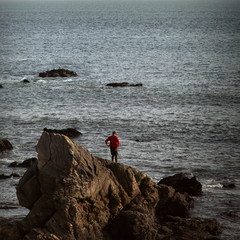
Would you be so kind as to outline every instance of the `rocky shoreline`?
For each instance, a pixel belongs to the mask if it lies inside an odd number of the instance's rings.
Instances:
[[[37,160],[33,162],[19,182],[17,189],[17,195],[20,204],[30,210],[29,214],[21,220],[0,219],[0,235],[2,240],[17,240],[21,239],[30,240],[125,240],[204,240],[218,240],[221,232],[220,224],[214,219],[198,219],[190,217],[189,210],[193,207],[194,201],[190,195],[201,195],[201,185],[194,177],[190,179],[183,173],[166,180],[161,180],[157,185],[146,174],[128,166],[95,157],[84,147],[76,145],[68,136],[44,131],[36,147],[38,155]],[[192,189],[197,190],[193,194]]]

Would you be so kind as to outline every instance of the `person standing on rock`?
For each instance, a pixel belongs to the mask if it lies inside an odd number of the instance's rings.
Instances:
[[[109,147],[110,147],[110,148],[112,159],[113,162],[115,158],[115,162],[117,162],[118,154],[118,148],[120,144],[120,141],[118,136],[117,136],[115,131],[113,131],[111,136],[110,136],[105,140],[105,144]]]

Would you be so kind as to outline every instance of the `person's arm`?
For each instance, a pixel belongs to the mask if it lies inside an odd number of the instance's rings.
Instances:
[[[116,141],[118,147],[120,145],[120,141],[118,137],[117,138],[117,143]]]
[[[108,146],[109,146],[108,141],[109,141],[109,137],[105,140],[105,144]]]

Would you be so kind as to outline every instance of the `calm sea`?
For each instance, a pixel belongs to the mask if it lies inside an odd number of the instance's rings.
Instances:
[[[0,91],[0,138],[7,138],[14,146],[14,150],[0,155],[0,174],[9,174],[16,172],[22,175],[25,170],[12,169],[7,166],[14,161],[21,162],[28,158],[36,156],[35,147],[44,127],[60,129],[71,127],[80,130],[83,135],[75,140],[76,144],[85,145],[95,155],[110,160],[110,154],[104,143],[105,139],[114,129],[121,140],[120,157],[119,161],[145,172],[157,182],[162,178],[180,172],[188,172],[196,176],[203,185],[204,195],[196,200],[193,216],[216,218],[222,225],[223,231],[222,238],[229,240],[237,240],[239,236],[240,222],[240,60],[240,7],[229,1],[212,1],[188,1],[184,3],[170,1],[120,2],[53,2],[0,4],[0,83],[3,87]],[[0,180],[0,216],[8,217],[23,216],[28,211],[18,206],[15,190],[18,179]],[[59,67],[78,72],[78,77],[62,79],[40,79],[37,73]],[[142,83],[144,87],[114,88],[105,86],[112,82]],[[223,184],[235,183],[236,187],[232,189],[223,188]],[[30,80],[29,84],[21,83],[24,78]]]

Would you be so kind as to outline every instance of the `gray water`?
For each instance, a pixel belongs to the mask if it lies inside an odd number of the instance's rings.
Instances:
[[[213,0],[208,2],[193,1],[188,3],[158,2],[103,2],[31,3],[0,4],[0,24],[1,28],[0,49],[0,83],[3,87],[0,91],[0,138],[7,138],[14,146],[14,150],[0,154],[0,174],[9,174],[16,172],[22,175],[25,170],[8,168],[8,164],[14,161],[21,162],[28,158],[36,156],[35,147],[44,127],[60,129],[71,127],[78,129],[83,135],[73,141],[80,145],[84,145],[95,155],[110,160],[109,150],[104,143],[105,138],[115,129],[121,141],[119,161],[145,172],[157,182],[162,178],[180,172],[188,172],[196,176],[203,185],[204,195],[196,200],[193,216],[215,218],[223,225],[223,239],[237,240],[239,236],[240,216],[240,123],[240,10],[239,6]],[[27,210],[18,206],[15,190],[19,178],[0,180],[1,193],[0,198],[0,216],[9,217],[20,217],[27,214]],[[78,77],[63,79],[59,78],[41,79],[37,73],[59,67],[77,71]],[[116,88],[106,87],[107,82],[143,83],[143,87]],[[223,188],[223,184],[234,183],[237,187],[233,189]],[[30,80],[29,84],[21,83],[24,78]]]

